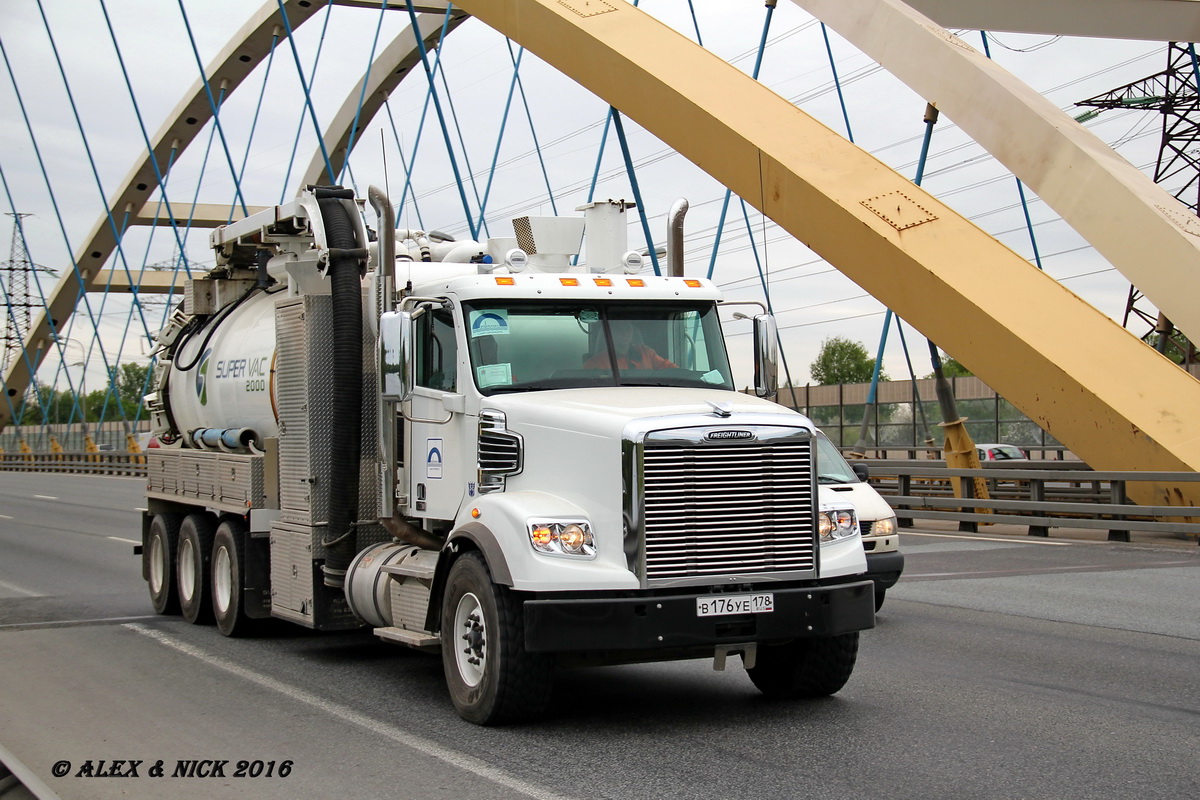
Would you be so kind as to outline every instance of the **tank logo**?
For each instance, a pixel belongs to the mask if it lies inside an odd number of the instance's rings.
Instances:
[[[747,440],[755,438],[754,432],[747,430],[723,430],[709,431],[705,436],[706,439],[711,441],[732,440]]]
[[[202,357],[196,374],[195,383],[196,392],[201,405],[207,405],[207,378],[212,348],[208,348],[204,353]]]

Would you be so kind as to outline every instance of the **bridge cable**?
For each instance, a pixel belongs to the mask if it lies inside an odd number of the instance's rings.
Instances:
[[[225,154],[231,177],[235,185],[237,199],[240,203],[244,214],[249,215],[237,176],[237,171],[234,165],[232,156],[219,115],[220,107],[213,94],[211,85],[205,68],[200,56],[185,7],[182,0],[178,0],[179,7],[198,70],[212,114],[213,123],[217,130]]]
[[[1034,260],[1039,270],[1043,270],[1043,267],[1036,239],[1022,182],[1019,177],[1013,176],[1016,183],[1020,200],[1034,255]],[[987,31],[980,31],[985,54],[990,61],[992,59],[989,44]]]
[[[477,230],[463,185],[461,176],[439,98],[433,72],[423,38],[419,34],[419,27],[417,23],[417,16],[411,0],[405,0],[423,66],[428,80],[430,93],[442,130],[447,152],[459,191],[461,201],[472,239],[477,239]]]
[[[263,106],[275,54],[279,39],[277,30],[273,35],[264,72],[262,83],[252,119],[241,166],[238,171],[235,180],[239,187],[244,178],[261,111]],[[232,223],[234,211],[231,201],[230,213],[227,219],[227,224]]]
[[[289,43],[294,59],[298,78],[301,84],[307,111],[311,121],[326,168],[326,173],[329,177],[330,183],[336,183],[336,177],[334,173],[320,126],[316,116],[312,100],[309,84],[305,79],[290,21],[282,0],[276,0],[280,11]],[[321,36],[323,44],[324,29]],[[314,62],[314,75],[316,67]],[[222,142],[224,138],[222,133]]]
[[[306,113],[302,108],[299,118],[291,152],[281,191],[280,204],[285,202],[292,169],[294,165],[300,138],[302,134]],[[311,70],[308,79],[310,85],[315,79],[316,73],[320,60],[333,6],[333,0],[329,0],[326,6],[326,12]],[[296,55],[297,71],[300,76],[301,84],[304,85],[303,71],[299,64],[299,59]],[[293,52],[295,52],[295,47],[293,43]],[[326,155],[326,162],[328,165],[328,159]]]
[[[380,35],[383,19],[388,7],[388,0],[382,0],[374,34],[367,62],[367,68],[362,78],[362,85],[356,107],[355,113],[349,133],[341,168],[334,183],[341,183],[342,175],[346,172],[358,129],[362,108],[364,103]],[[418,36],[420,32],[414,29],[414,36]],[[355,186],[355,193],[357,196],[357,190]]]
[[[404,155],[404,151],[390,106],[390,99],[385,101],[384,105],[396,146],[400,156],[402,168],[407,177],[411,177],[411,171],[408,163]],[[399,209],[403,209],[410,193],[418,221],[418,227],[423,230],[424,226],[415,191],[412,187],[410,182],[406,180],[400,200]],[[400,216],[398,212],[396,225],[399,225]]]
[[[506,40],[513,65],[513,73],[508,90],[497,136],[487,180],[485,186],[483,198],[480,204],[479,225],[485,226],[485,209],[491,193],[492,186],[495,176],[501,148],[511,108],[514,93],[518,82],[520,65],[525,49],[520,47],[514,57],[511,45],[511,40]]]
[[[645,207],[641,197],[640,189],[637,179],[619,111],[614,108],[612,112],[612,118],[626,167],[626,172],[630,181],[646,241],[648,252],[651,258],[655,275],[661,275],[659,263],[651,232],[649,228]]]
[[[98,336],[98,327],[97,316],[93,310],[84,288],[86,284],[79,266],[71,250],[71,244],[53,186],[50,180],[43,157],[26,110],[23,99],[5,49],[0,40],[0,50],[3,54],[5,62],[18,104],[25,122],[40,170],[50,198],[68,254],[71,259],[72,268],[81,290],[80,295],[96,336]],[[49,28],[49,24],[41,5],[41,0],[38,0],[43,22],[62,76],[66,86],[66,79],[54,40]],[[74,111],[77,125],[82,136],[82,125],[68,85],[66,89]],[[108,220],[119,243],[120,237],[116,230],[111,211],[105,202]],[[60,360],[63,356],[62,345],[56,332],[52,330],[50,335],[58,348]],[[92,163],[93,173],[104,202],[103,189],[99,184],[99,177],[93,160]],[[101,347],[101,357],[107,372],[107,356]],[[46,317],[48,321],[53,321],[47,306]],[[68,373],[68,384],[74,390]],[[86,136],[83,141],[87,149]],[[43,295],[43,305],[45,305],[45,300]],[[88,151],[90,160],[90,148]]]
[[[413,172],[416,168],[418,153],[430,105],[435,100],[432,79],[427,90],[409,160],[405,164],[402,153],[402,165],[404,166],[406,178],[404,190],[401,197],[401,208],[397,210],[396,219],[396,224],[398,228],[402,218],[401,214],[405,200],[411,189],[415,204],[416,196],[415,190],[412,186]],[[449,19],[449,8],[443,24],[443,30],[435,56],[433,67],[434,74],[442,69],[441,61]],[[466,201],[455,169],[455,182],[446,186],[458,186],[466,209]],[[469,230],[471,226],[471,216],[468,212],[467,219]],[[423,229],[423,224],[418,213],[418,221]],[[449,154],[453,162],[453,154]]]

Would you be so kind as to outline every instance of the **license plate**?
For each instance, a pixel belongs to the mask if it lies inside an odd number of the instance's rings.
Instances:
[[[768,613],[774,610],[772,593],[760,593],[758,594],[741,594],[719,595],[697,598],[697,617],[732,615],[756,613]]]

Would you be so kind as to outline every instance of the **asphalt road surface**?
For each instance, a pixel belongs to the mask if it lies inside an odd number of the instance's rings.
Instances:
[[[734,798],[1184,798],[1200,796],[1200,676],[1200,548],[1180,542],[1145,545],[946,533],[903,533],[907,577],[890,592],[875,629],[864,634],[855,675],[837,696],[819,701],[775,703],[760,697],[735,659],[720,673],[707,660],[560,672],[546,719],[516,728],[482,729],[461,721],[451,708],[437,658],[380,642],[368,633],[319,635],[279,622],[258,639],[228,640],[209,627],[153,615],[133,547],[140,535],[141,480],[0,473],[0,744],[62,798],[256,797],[267,798]]]

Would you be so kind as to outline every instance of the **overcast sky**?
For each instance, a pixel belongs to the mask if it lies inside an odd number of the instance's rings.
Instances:
[[[2,210],[33,214],[24,220],[30,254],[37,264],[62,270],[103,212],[104,204],[144,150],[143,135],[117,57],[116,37],[145,129],[153,136],[198,75],[197,58],[206,65],[236,33],[257,4],[233,0],[42,0],[50,34],[36,0],[0,2],[0,37],[7,61],[0,82],[0,162],[7,188]],[[231,203],[235,193],[229,163],[239,170],[246,203],[265,206],[290,197],[317,144],[302,104],[292,49],[281,43],[268,72],[262,65],[226,102],[221,117],[228,155],[207,128],[175,165],[168,189],[171,202]],[[880,304],[750,208],[750,234],[736,199],[730,210],[714,277],[732,299],[762,299],[751,238],[768,274],[793,380],[802,385],[823,339],[838,335],[860,341],[874,354],[884,318]],[[490,235],[511,235],[508,217],[553,212],[524,104],[516,97],[498,151],[496,145],[513,70],[506,40],[471,20],[448,39],[443,57],[450,93],[443,106],[458,119],[453,136],[459,165],[478,176],[467,196],[483,195],[493,157],[500,162],[487,203]],[[1090,40],[999,33],[990,39],[993,58],[1061,108],[1165,68],[1165,43]],[[583,204],[597,159],[607,106],[527,53],[521,64],[522,85],[559,214]],[[1034,254],[1013,177],[944,117],[936,129],[923,186],[1027,259]],[[832,48],[854,141],[909,179],[915,175],[925,102],[830,30]],[[314,111],[325,125],[371,60],[408,23],[406,13],[339,8],[318,14],[298,31],[296,47],[307,74],[322,48],[313,85]],[[665,214],[677,196],[689,199],[687,269],[692,274],[706,273],[724,189],[629,120],[625,124],[653,237],[660,245],[665,237]],[[784,1],[774,13],[760,79],[843,136],[847,133],[820,27],[795,5]],[[1037,244],[1047,273],[1120,322],[1129,283],[1026,188]],[[427,92],[423,71],[415,70],[365,132],[352,160],[353,182],[362,195],[371,183],[386,186],[398,205],[405,178],[400,161],[413,155]],[[412,183],[418,202],[404,205],[405,224],[468,236],[461,201],[446,159],[443,136],[430,106],[416,153]],[[696,20],[703,45],[750,73],[766,13],[760,0],[695,0]],[[1150,172],[1157,156],[1160,119],[1155,113],[1120,110],[1087,124],[1136,166]],[[144,358],[144,329],[125,301],[91,297],[109,354],[122,350],[121,360]],[[170,261],[176,241],[168,230],[131,232],[110,267]],[[610,132],[595,198],[632,198],[619,150]],[[686,3],[676,0],[643,0],[639,6],[694,39],[698,36]],[[891,378],[907,378],[908,368],[893,329],[883,364]],[[189,258],[208,264],[207,231],[195,231],[186,239]],[[728,326],[735,362],[744,366],[751,342],[735,324]],[[920,335],[906,328],[918,376],[930,371]],[[71,337],[89,342],[91,323],[79,313]],[[104,382],[98,354],[88,366],[89,388]],[[639,227],[630,227],[630,247],[645,248]],[[146,325],[153,331],[161,322],[161,309],[150,310]],[[980,49],[979,33],[961,32],[967,43]],[[4,218],[3,236],[11,236],[11,218]]]

